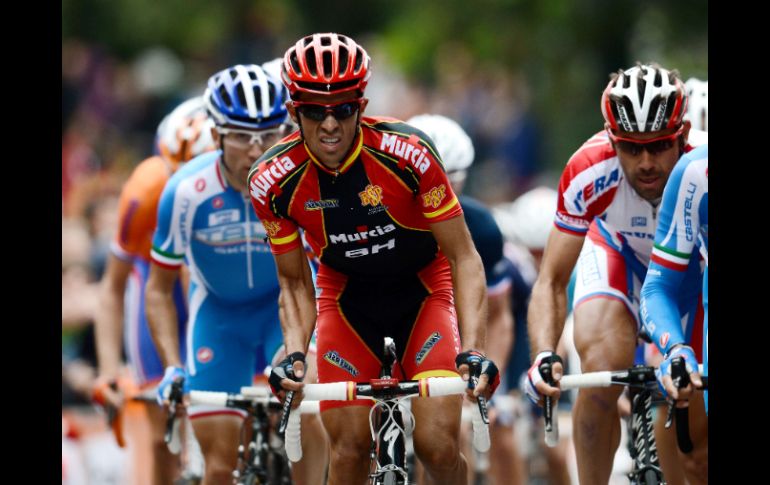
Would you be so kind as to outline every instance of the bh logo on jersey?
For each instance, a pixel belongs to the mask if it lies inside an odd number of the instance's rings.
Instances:
[[[363,191],[358,193],[361,200],[362,206],[370,205],[374,207],[380,204],[382,200],[382,189],[380,186],[374,185],[369,184]]]
[[[276,221],[262,221],[262,223],[269,236],[270,237],[274,237],[280,230],[280,223]]]
[[[432,188],[428,193],[422,194],[424,207],[431,207],[435,210],[439,206],[446,196],[446,188],[444,184],[441,184],[440,186]]]

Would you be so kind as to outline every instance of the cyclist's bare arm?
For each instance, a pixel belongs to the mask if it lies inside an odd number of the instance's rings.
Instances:
[[[180,359],[177,323],[177,312],[173,297],[173,288],[178,275],[178,270],[161,267],[153,262],[150,266],[150,271],[145,291],[146,314],[152,337],[164,367],[174,366],[182,368],[183,364]]]
[[[315,292],[308,260],[303,248],[299,247],[286,253],[275,256],[278,279],[280,287],[279,306],[279,315],[285,342],[287,354],[298,352],[307,353],[308,348],[317,317],[315,298]],[[301,383],[286,381],[289,389],[301,389]],[[301,366],[301,362],[295,362],[295,372],[299,370],[297,366]],[[302,373],[297,376],[302,378],[306,369],[302,368]]]
[[[544,350],[556,351],[557,344],[562,333],[567,311],[567,298],[566,289],[572,272],[581,250],[585,237],[567,234],[553,227],[550,234],[543,257],[539,274],[533,288],[530,302],[528,308],[528,331],[531,349],[531,355],[532,361],[538,353]]]
[[[493,336],[487,343],[487,357],[497,364],[498,369],[506,369],[509,356],[514,343],[514,325],[513,314],[511,310],[511,296],[512,286],[509,284],[505,290],[497,294],[488,296],[488,315],[487,333]]]
[[[94,321],[95,339],[99,368],[99,376],[109,379],[114,379],[118,377],[119,370],[121,363],[121,350],[122,344],[124,296],[127,278],[131,271],[132,264],[117,257],[113,254],[109,254],[105,271],[99,287],[99,301]]]
[[[483,352],[485,348],[485,337],[487,310],[485,274],[481,259],[476,250],[463,217],[455,217],[448,220],[436,223],[430,226],[434,236],[441,250],[448,260],[451,268],[453,281],[455,304],[458,316],[463,349],[475,349]]]
[[[476,350],[483,353],[485,349],[487,306],[485,274],[481,259],[475,248],[469,231],[463,217],[454,218],[429,225],[442,252],[448,259],[452,274],[455,302],[462,345],[462,350]],[[487,379],[485,375],[479,380],[479,392],[483,392],[486,386]]]

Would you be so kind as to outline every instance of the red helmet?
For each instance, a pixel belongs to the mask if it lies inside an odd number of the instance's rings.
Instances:
[[[364,49],[349,37],[333,33],[312,34],[301,39],[285,53],[283,61],[282,78],[293,100],[297,93],[332,94],[356,90],[363,93],[370,75],[369,64],[370,58]]]

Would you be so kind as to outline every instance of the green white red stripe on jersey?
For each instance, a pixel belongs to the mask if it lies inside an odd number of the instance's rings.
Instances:
[[[651,256],[651,261],[672,270],[679,271],[684,271],[686,270],[691,254],[678,252],[655,244]]]

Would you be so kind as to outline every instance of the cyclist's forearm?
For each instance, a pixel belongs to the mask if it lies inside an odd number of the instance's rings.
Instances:
[[[484,268],[478,253],[474,250],[471,254],[460,257],[454,264],[450,258],[452,268],[453,284],[455,289],[454,296],[463,351],[472,349],[485,352],[486,348],[486,334],[488,309]]]
[[[677,295],[680,291],[682,278],[680,274],[669,270],[655,263],[651,263],[644,285],[641,291],[640,313],[643,326],[654,343],[664,355],[674,344],[685,343],[685,337],[681,324]]]
[[[499,294],[488,297],[488,307],[489,315],[487,333],[492,337],[487,341],[486,350],[486,354],[488,358],[495,362],[499,369],[505,369],[514,343],[514,325],[513,316],[510,307],[510,301],[511,297],[510,288]]]
[[[297,351],[306,353],[308,348],[317,317],[314,290],[311,280],[286,280],[282,282],[279,300],[279,315],[285,343],[289,354]]]
[[[94,321],[95,341],[99,367],[99,374],[111,378],[117,377],[121,363],[121,354],[123,323],[123,292],[125,285],[118,287],[113,283],[104,280],[100,288],[100,298]]]
[[[177,329],[177,313],[171,292],[160,291],[148,284],[145,297],[146,301],[146,314],[148,323],[153,340],[164,367],[172,366],[183,367],[180,356]]]
[[[566,288],[562,285],[557,285],[538,279],[533,288],[530,302],[528,308],[528,331],[530,342],[530,351],[532,360],[541,350],[550,350],[555,351],[565,323],[567,301]]]

